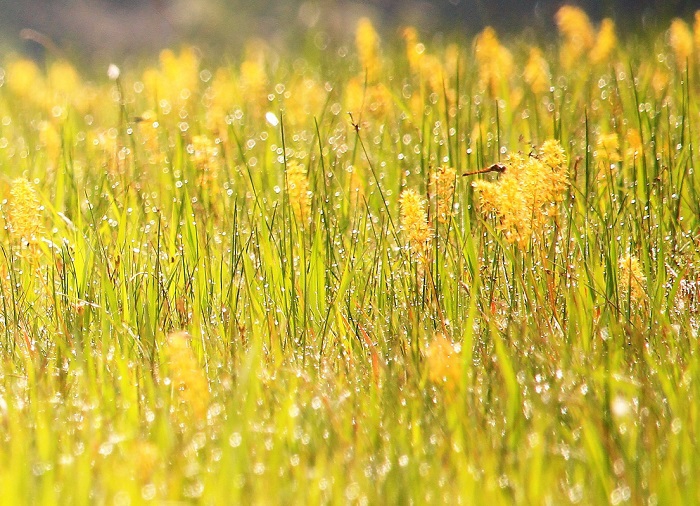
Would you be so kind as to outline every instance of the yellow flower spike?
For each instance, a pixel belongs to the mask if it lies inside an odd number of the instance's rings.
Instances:
[[[7,66],[7,75],[6,79],[9,90],[14,94],[19,97],[25,98],[36,104],[41,102],[42,93],[44,84],[42,75],[38,67],[34,61],[27,59],[21,59],[10,62]]]
[[[493,97],[497,94],[498,89],[503,81],[507,81],[512,73],[513,67],[512,55],[505,47],[501,46],[497,35],[495,31],[492,27],[488,26],[475,38],[475,55],[479,69],[479,81],[482,87],[485,88]]]
[[[165,353],[170,379],[176,402],[177,408],[184,407],[189,415],[196,420],[206,420],[209,401],[209,390],[208,381],[204,372],[190,346],[191,337],[186,331],[178,331],[170,334],[166,340]]]
[[[9,221],[11,237],[19,244],[23,247],[31,246],[35,246],[44,234],[42,214],[43,208],[40,202],[39,196],[33,184],[25,178],[18,178],[13,181],[11,186],[9,204]]]
[[[688,61],[692,55],[694,41],[693,36],[686,22],[676,17],[672,22],[669,31],[669,44],[674,54],[677,67],[681,70],[685,69]]]
[[[627,254],[620,259],[618,264],[619,270],[619,296],[621,300],[625,300],[629,297],[630,302],[637,305],[645,303],[647,298],[646,291],[647,280],[641,268],[638,258],[630,254]]]
[[[382,68],[382,64],[380,56],[380,50],[379,37],[372,24],[368,18],[361,18],[358,22],[355,39],[359,62],[361,66],[361,74],[364,78],[366,72],[367,80],[370,84],[377,81],[381,73]]]
[[[600,135],[597,141],[597,155],[611,163],[619,162],[621,159],[620,149],[618,135],[614,132],[609,134]]]
[[[286,178],[286,185],[290,204],[297,220],[298,225],[302,225],[307,222],[311,214],[311,193],[309,189],[309,183],[306,168],[301,164],[295,160],[287,161]]]
[[[603,19],[603,20],[594,45],[589,54],[590,61],[594,64],[598,64],[606,62],[617,45],[617,37],[615,31],[615,22],[608,18]]]
[[[421,64],[425,50],[425,46],[419,42],[416,29],[411,26],[404,28],[402,33],[406,46],[406,53],[410,71],[414,75],[418,74],[421,68]]]
[[[693,36],[696,50],[700,55],[700,10],[695,12],[694,19]]]
[[[530,87],[531,91],[537,95],[545,92],[549,90],[551,80],[549,66],[540,49],[532,47],[530,50],[529,58],[524,70],[523,78]]]
[[[402,192],[399,200],[400,206],[400,218],[401,228],[408,240],[408,243],[411,250],[421,256],[425,254],[431,236],[431,232],[428,224],[426,208],[426,202],[415,190],[407,189]]]
[[[558,29],[564,40],[560,50],[560,56],[561,62],[565,69],[569,69],[578,63],[582,56],[593,48],[596,39],[594,30],[586,13],[582,9],[573,6],[565,5],[558,10],[555,17]]]
[[[458,349],[447,336],[441,333],[437,333],[433,338],[426,351],[426,364],[428,372],[428,378],[434,384],[442,387],[450,392],[454,391],[459,384],[461,377],[462,371],[460,354]]]
[[[67,61],[60,60],[52,63],[48,70],[48,78],[49,84],[54,92],[63,96],[74,96],[81,86],[81,82],[80,77],[74,67]]]
[[[452,208],[453,204],[456,178],[456,173],[455,169],[444,165],[430,175],[430,181],[431,193],[435,196],[436,204],[437,220],[441,223],[448,223],[453,214]]]
[[[532,156],[519,153],[509,154],[505,164],[505,170],[498,181],[481,180],[472,183],[479,197],[481,209],[484,214],[495,214],[498,220],[497,228],[501,231],[508,242],[515,243],[522,247],[526,247],[532,236],[543,232],[546,226],[559,212],[558,204],[563,200],[569,183],[566,154],[557,140],[549,140],[542,145],[537,155]]]

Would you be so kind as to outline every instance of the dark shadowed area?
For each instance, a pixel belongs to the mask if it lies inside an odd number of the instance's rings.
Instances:
[[[254,37],[266,39],[272,44],[285,44],[301,32],[312,29],[337,36],[352,32],[357,17],[367,15],[384,28],[390,30],[406,24],[412,24],[425,31],[463,32],[468,36],[489,24],[501,32],[521,32],[526,26],[545,35],[553,29],[552,18],[557,9],[566,2],[557,1],[485,0],[380,0],[357,2],[339,0],[295,1],[260,0],[255,2],[216,0],[0,0],[0,45],[5,49],[11,48],[40,55],[45,45],[91,60],[143,55],[187,40],[220,50],[239,47],[244,40]],[[675,16],[691,17],[696,2],[684,0],[609,0],[568,2],[583,7],[594,20],[607,16],[613,17],[620,29],[653,28]]]

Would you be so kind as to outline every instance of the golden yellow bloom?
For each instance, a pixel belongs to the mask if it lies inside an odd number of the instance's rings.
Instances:
[[[641,153],[643,148],[641,134],[637,129],[628,129],[626,136],[627,145],[628,145],[625,155],[626,163],[628,164],[632,164],[641,157]]]
[[[693,36],[687,24],[682,19],[676,18],[672,21],[669,31],[669,43],[674,54],[677,67],[682,70],[686,68],[687,63],[693,52]]]
[[[617,45],[617,40],[614,21],[609,18],[602,19],[603,20],[594,45],[590,52],[589,56],[592,63],[597,64],[607,61],[610,55]]]
[[[200,181],[205,188],[212,190],[218,178],[220,164],[218,156],[219,151],[216,145],[206,135],[197,135],[192,138],[192,142],[187,147],[187,151],[190,155],[193,164],[199,175]]]
[[[285,174],[286,178],[286,186],[290,205],[300,226],[307,222],[311,214],[311,193],[309,189],[309,183],[306,168],[294,159],[287,162],[287,166]]]
[[[137,128],[142,140],[146,152],[148,156],[149,163],[155,164],[161,162],[165,157],[164,152],[160,146],[160,140],[159,136],[160,126],[157,115],[153,110],[146,110],[141,115],[137,124]]]
[[[530,87],[534,94],[539,94],[547,91],[550,87],[550,73],[549,66],[540,49],[532,47],[530,51],[529,59],[524,70],[523,78]]]
[[[456,177],[456,170],[448,166],[444,165],[430,175],[430,182],[431,192],[434,196],[436,203],[437,220],[441,223],[448,223],[453,214],[452,209],[453,205]]]
[[[186,90],[193,93],[197,90],[199,81],[199,59],[193,47],[185,47],[181,50],[179,55],[168,49],[162,51],[160,55],[160,66],[164,77],[170,85],[179,98],[183,99],[182,91]]]
[[[289,86],[289,95],[285,102],[285,119],[288,125],[293,126],[300,126],[308,122],[312,122],[314,117],[318,117],[321,113],[327,98],[327,91],[322,85],[312,78],[300,78],[291,82]]]
[[[619,141],[618,137],[616,133],[611,133],[609,134],[604,134],[599,136],[597,142],[597,147],[596,156],[605,160],[611,163],[615,163],[621,160]]]
[[[37,90],[43,90],[43,79],[40,71],[34,61],[27,59],[21,59],[10,62],[7,66],[7,85],[10,91],[16,95],[22,97],[29,99],[35,103],[40,102],[39,97],[36,97]]]
[[[350,79],[346,85],[345,92],[345,103],[346,109],[354,114],[356,119],[361,118],[366,111],[371,118],[378,119],[383,119],[391,109],[393,102],[393,98],[390,92],[383,83],[369,84],[365,86],[364,80],[357,76]]]
[[[44,234],[44,230],[42,216],[43,207],[40,202],[39,196],[33,184],[25,178],[18,178],[13,181],[10,192],[9,207],[9,221],[11,236],[18,243],[23,246],[30,246],[35,245]]]
[[[563,149],[558,141],[551,140],[544,142],[536,156],[525,155],[521,153],[509,154],[505,165],[506,169],[498,181],[492,182],[483,180],[472,183],[479,196],[482,213],[494,213],[498,219],[498,229],[502,231],[507,241],[524,247],[528,244],[533,234],[541,233],[549,221],[559,213],[559,204],[563,199],[569,183],[568,178],[567,159]]]
[[[425,200],[414,190],[408,189],[402,192],[399,200],[400,206],[400,218],[401,228],[408,240],[409,247],[417,254],[422,255],[426,252],[428,242],[431,238],[431,232],[428,224]]]
[[[267,87],[268,81],[264,61],[250,59],[242,62],[240,68],[242,92],[253,99],[251,100],[259,106],[263,106],[267,99]]]
[[[165,349],[165,355],[177,407],[183,407],[187,410],[188,414],[197,420],[202,420],[206,418],[209,402],[209,391],[208,382],[204,370],[199,364],[190,346],[191,337],[186,331],[179,331],[170,334],[167,338]]]
[[[593,48],[595,41],[595,32],[586,13],[580,8],[568,5],[565,5],[558,10],[555,17],[558,29],[564,40],[560,50],[560,56],[561,62],[565,69],[569,69],[579,62],[581,57]]]
[[[235,92],[236,88],[233,74],[230,69],[226,67],[222,67],[217,70],[205,95],[206,105],[208,105],[205,112],[207,128],[213,132],[224,141],[227,137],[227,131],[226,116],[232,112],[236,105],[236,99]]]
[[[402,34],[406,44],[406,53],[410,71],[414,75],[418,74],[421,69],[421,63],[425,50],[425,46],[418,41],[417,30],[413,27],[409,26],[403,30]]]
[[[146,483],[150,482],[154,472],[161,458],[159,447],[154,443],[147,441],[140,441],[136,443],[132,453],[134,460],[132,464],[134,470],[137,471],[135,478],[141,483]]]
[[[495,96],[502,82],[509,80],[513,66],[512,55],[505,47],[501,46],[495,30],[488,25],[477,37],[475,41],[475,54],[479,69],[479,79],[481,86],[488,90],[491,95]]]
[[[368,83],[373,83],[377,81],[380,75],[382,67],[382,63],[380,57],[379,37],[372,24],[368,18],[361,18],[358,22],[355,41],[358,54],[359,62],[361,66],[361,75],[363,79],[366,73]]]
[[[54,92],[64,96],[73,96],[80,87],[80,77],[74,67],[67,61],[60,60],[52,63],[48,70],[48,76],[49,84]]]
[[[449,338],[442,333],[438,333],[433,338],[426,352],[426,362],[429,380],[433,383],[443,387],[449,391],[453,391],[459,384],[461,379],[462,371],[460,354],[458,350]]]
[[[627,254],[620,259],[618,264],[619,270],[619,296],[623,301],[629,299],[632,304],[643,304],[646,300],[646,277],[643,273],[638,259],[634,255]]]
[[[694,40],[696,51],[700,51],[700,10],[695,12],[694,19],[695,19],[694,24]]]

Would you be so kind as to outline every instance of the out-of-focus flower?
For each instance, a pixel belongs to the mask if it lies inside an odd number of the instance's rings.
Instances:
[[[367,18],[361,18],[358,22],[356,32],[355,42],[359,60],[361,67],[361,76],[366,76],[368,83],[375,83],[379,78],[382,68],[382,64],[380,54],[379,37],[373,26],[371,21]]]
[[[595,32],[586,13],[580,8],[568,5],[565,5],[558,10],[555,17],[558,29],[564,40],[560,50],[560,58],[562,65],[565,69],[570,69],[579,62],[581,57],[590,51],[593,47],[595,43]]]
[[[602,22],[593,47],[589,54],[590,61],[594,64],[598,64],[606,62],[617,45],[617,40],[614,21],[609,18],[605,18]]]
[[[540,94],[550,89],[550,73],[549,66],[540,49],[534,47],[530,49],[529,58],[524,70],[523,78],[535,95]]]
[[[669,31],[669,44],[674,54],[677,67],[681,70],[685,69],[689,60],[693,53],[693,45],[694,43],[693,36],[687,24],[682,19],[676,18],[672,21]]]
[[[477,37],[475,41],[475,54],[479,70],[479,80],[481,84],[492,96],[496,96],[503,82],[509,81],[513,68],[513,62],[511,53],[505,47],[501,46],[497,35],[493,27],[487,26]]]

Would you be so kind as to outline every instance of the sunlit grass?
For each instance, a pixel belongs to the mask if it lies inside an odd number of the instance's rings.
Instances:
[[[700,31],[676,19],[667,33],[617,36],[611,19],[595,27],[581,11],[566,8],[557,15],[560,37],[539,45],[526,35],[508,39],[487,28],[472,40],[432,46],[410,27],[397,40],[377,33],[369,20],[359,22],[356,40],[304,54],[280,54],[257,40],[227,63],[192,48],[162,52],[159,61],[89,82],[66,60],[31,61],[7,56],[0,65],[0,190],[4,227],[0,233],[0,502],[7,504],[112,504],[197,500],[216,504],[319,503],[598,503],[689,504],[700,502],[698,347],[700,210],[696,121],[700,91]]]

